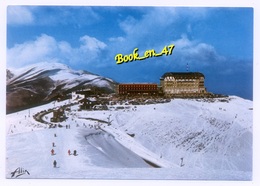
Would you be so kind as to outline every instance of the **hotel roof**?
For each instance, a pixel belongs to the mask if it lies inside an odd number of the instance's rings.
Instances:
[[[205,78],[205,77],[202,73],[198,72],[168,72],[164,74],[163,75],[160,79],[164,79],[165,77],[169,77],[169,76],[173,77],[177,79],[196,79],[201,77]]]

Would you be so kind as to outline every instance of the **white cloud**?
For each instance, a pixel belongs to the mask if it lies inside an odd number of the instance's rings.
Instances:
[[[95,23],[102,18],[94,11],[92,7],[84,7],[72,6],[64,8],[65,7],[49,6],[44,7],[34,6],[9,6],[7,10],[7,23],[15,25],[26,25],[30,24],[41,25],[72,25],[77,27],[81,27],[83,25],[89,25]]]
[[[141,17],[137,18],[132,16],[128,16],[123,20],[119,23],[119,27],[128,35],[132,34],[135,35],[151,34],[151,32],[155,32],[158,30],[162,31],[162,32],[171,27],[175,25],[173,24],[179,21],[184,20],[191,22],[206,18],[208,14],[208,10],[205,8],[185,8],[163,7],[156,7],[154,8],[149,8],[148,11],[144,11],[140,13]],[[191,29],[191,25],[189,24],[188,29],[190,30]]]
[[[129,16],[119,23],[120,28],[130,37],[133,37],[141,35],[141,36],[150,34],[154,32],[156,32],[156,30],[163,30],[169,25],[178,19],[178,16],[175,8],[162,8],[158,7],[156,8],[152,8],[148,11],[143,14],[140,19],[137,19],[132,16]]]
[[[71,53],[73,49],[70,44],[64,41],[60,41],[62,42],[59,42],[58,46],[60,51],[61,51],[62,54],[67,55]]]
[[[147,9],[141,9],[138,15],[130,15],[122,18],[118,21],[119,27],[124,34],[120,33],[120,36],[111,38],[109,40],[112,47],[110,47],[111,53],[115,54],[119,52],[122,53],[127,53],[132,51],[135,47],[143,48],[145,51],[146,47],[150,48],[157,47],[158,43],[163,42],[165,39],[164,33],[167,28],[171,23],[175,21],[174,13],[174,9],[160,8],[151,8]]]
[[[191,61],[206,65],[209,64],[216,62],[220,62],[225,60],[225,58],[217,53],[215,49],[212,45],[194,40],[189,40],[186,35],[183,34],[180,39],[177,40],[172,42],[175,45],[174,52],[176,56],[180,56],[180,59],[184,61],[185,63]]]
[[[190,48],[194,46],[196,42],[193,41],[193,42],[189,40],[185,34],[183,34],[180,39],[179,39],[175,41],[172,42],[178,47],[175,49],[179,50],[187,48]]]
[[[29,7],[17,6],[9,6],[7,9],[7,23],[10,24],[30,24],[34,22],[34,17]]]
[[[146,9],[139,9],[139,15],[133,14],[125,17],[119,21],[119,27],[124,33],[123,37],[125,38],[124,43],[127,43],[128,48],[131,48],[142,45],[145,47],[158,47],[158,45],[165,45],[169,44],[169,36],[173,37],[173,34],[176,38],[180,31],[183,32],[183,24],[187,25],[186,29],[191,35],[193,31],[192,26],[195,21],[207,18],[208,12],[206,8],[185,8],[177,7],[179,8],[171,7],[153,7]],[[118,43],[119,45],[122,43]]]
[[[124,33],[123,37],[125,38],[123,42],[118,40],[118,45],[122,46],[121,48],[122,52],[128,52],[133,48],[138,47],[146,49],[147,47],[152,48],[159,48],[160,45],[164,46],[170,44],[169,39],[170,41],[169,34],[173,34],[175,31],[175,27],[176,23],[180,20],[180,12],[178,8],[170,7],[169,8],[165,7],[153,7],[141,10],[139,16],[132,15],[126,17],[119,22],[119,26]]]
[[[121,42],[125,41],[125,38],[120,36],[118,37],[112,37],[108,39],[109,41],[114,42]]]
[[[34,41],[24,42],[26,43],[16,45],[12,48],[7,50],[7,66],[16,66],[20,67],[24,65],[30,64],[36,62],[38,62],[52,58],[54,51],[57,50],[57,44],[54,38],[51,37],[46,35],[42,35],[39,37]]]
[[[44,61],[53,61],[53,60],[62,62],[71,65],[82,62],[86,63],[90,62],[96,58],[99,54],[106,46],[106,44],[93,37],[88,36],[86,35],[80,38],[80,40],[82,43],[79,47],[73,48],[68,42],[64,41],[58,41],[54,38],[47,35],[43,34],[37,38],[33,41],[25,42],[21,44],[17,44],[13,47],[7,50],[7,67],[15,68],[20,67],[27,65]]]
[[[81,37],[80,40],[81,41],[83,45],[82,44],[81,49],[89,51],[98,51],[104,49],[106,46],[106,44],[96,39],[96,38],[85,35],[86,36]]]
[[[133,33],[137,28],[135,27],[138,26],[138,20],[137,20],[133,17],[132,16],[128,16],[126,19],[119,23],[120,28],[126,33],[129,34]]]

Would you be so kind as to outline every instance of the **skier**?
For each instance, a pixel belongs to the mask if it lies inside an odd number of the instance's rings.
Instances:
[[[52,146],[55,147],[55,143],[53,141]]]
[[[51,150],[51,155],[54,155],[54,149]]]
[[[181,162],[180,166],[183,167],[184,166],[183,161],[183,157],[181,158]]]
[[[73,155],[76,156],[77,156],[77,152],[78,151],[74,150]]]
[[[71,155],[71,151],[69,149],[68,151],[68,155],[70,156]]]
[[[57,163],[55,159],[53,163],[54,168],[56,168]]]

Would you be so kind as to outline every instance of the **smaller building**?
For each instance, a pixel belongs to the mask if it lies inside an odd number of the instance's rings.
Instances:
[[[158,87],[156,83],[130,83],[128,84],[119,84],[117,87],[117,93],[120,95],[139,96],[142,95],[157,95],[158,93]]]
[[[92,110],[94,105],[96,105],[98,102],[94,99],[88,98],[90,99],[86,98],[81,99],[79,102],[81,111],[82,110]]]
[[[94,102],[85,98],[84,98],[79,101],[80,106],[79,104],[80,109],[85,110],[91,110],[92,108],[95,104]]]
[[[65,112],[63,108],[59,108],[59,109],[53,111],[53,117],[51,118],[51,122],[61,122],[65,120],[66,118]]]

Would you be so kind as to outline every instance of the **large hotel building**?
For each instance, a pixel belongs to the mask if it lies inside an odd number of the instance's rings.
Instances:
[[[203,74],[198,72],[168,72],[164,74],[163,74],[160,79],[160,86],[155,83],[135,83],[119,84],[117,90],[118,94],[121,95],[129,95],[133,96],[142,95],[156,95],[161,94],[167,97],[190,97],[205,96],[207,93],[206,89],[204,85],[204,80],[205,78]]]
[[[206,93],[206,89],[204,85],[204,80],[205,78],[203,74],[198,72],[168,72],[163,75],[160,79],[160,83],[162,88],[162,90],[165,96],[190,96],[203,95]]]

